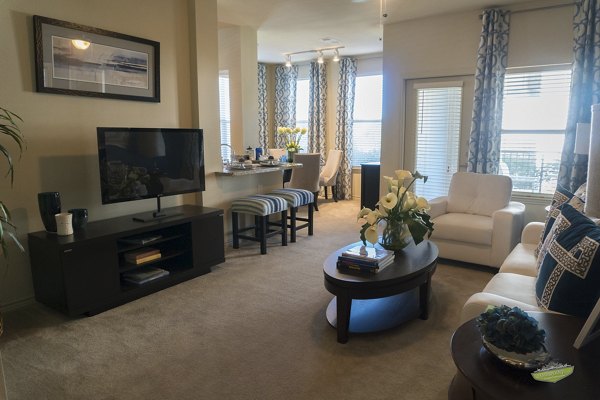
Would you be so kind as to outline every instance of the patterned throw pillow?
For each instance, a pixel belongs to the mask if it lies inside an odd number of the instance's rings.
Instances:
[[[545,241],[540,255],[544,254],[543,261],[536,282],[536,296],[539,306],[545,309],[586,318],[600,297],[600,228],[592,221],[571,206],[567,204],[561,207],[561,211],[557,218]]]
[[[539,254],[545,239],[552,227],[557,216],[560,212],[559,207],[567,203],[573,206],[577,211],[583,212],[585,204],[585,200],[580,197],[575,195],[559,185],[558,185],[551,202],[549,211],[546,220],[544,230],[543,230],[537,247],[534,252],[534,254],[538,259],[538,270],[541,264],[541,260]],[[581,186],[578,191],[581,189]]]

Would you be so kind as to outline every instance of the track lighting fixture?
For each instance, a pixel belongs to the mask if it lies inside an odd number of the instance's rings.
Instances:
[[[338,63],[340,58],[339,53],[339,49],[346,46],[330,46],[332,47],[319,48],[311,50],[300,51],[296,52],[284,53],[285,61],[285,67],[292,67],[292,58],[291,60],[292,55],[295,55],[309,53],[317,53],[317,62],[321,64],[324,63],[324,52],[331,51],[335,52],[331,60]]]

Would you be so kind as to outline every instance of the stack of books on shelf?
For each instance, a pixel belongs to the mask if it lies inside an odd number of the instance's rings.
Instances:
[[[151,248],[148,247],[125,253],[124,257],[127,262],[133,264],[140,264],[162,258],[161,257],[161,253],[159,249]]]
[[[343,273],[377,273],[394,262],[394,252],[379,248],[363,246],[356,246],[345,251],[338,257],[337,264],[337,269]]]
[[[169,275],[169,271],[156,267],[145,267],[145,268],[131,272],[123,273],[122,276],[123,280],[132,284],[141,285],[165,276]]]

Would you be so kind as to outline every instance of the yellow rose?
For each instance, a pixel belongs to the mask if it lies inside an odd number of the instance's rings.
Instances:
[[[301,131],[302,134],[306,134],[307,130],[307,128],[302,128]]]
[[[418,209],[427,211],[428,210],[431,208],[427,200],[423,197],[418,197],[416,201],[416,205]]]

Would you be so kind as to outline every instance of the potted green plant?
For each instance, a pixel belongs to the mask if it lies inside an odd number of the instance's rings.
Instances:
[[[485,348],[492,354],[507,364],[521,368],[536,368],[548,361],[549,356],[544,345],[545,339],[545,330],[538,328],[538,321],[519,308],[502,305],[489,308],[477,318],[476,323],[482,335],[482,341]]]
[[[25,145],[24,139],[17,122],[24,122],[18,115],[4,108],[0,107],[0,133],[4,137],[17,144],[20,157],[24,149]],[[7,251],[7,244],[9,240],[14,242],[23,252],[24,250],[15,233],[15,226],[11,221],[11,217],[9,211],[3,202],[0,199],[0,245],[3,256],[6,257]],[[0,142],[0,153],[6,160],[8,164],[8,169],[6,176],[10,176],[11,188],[14,182],[14,170],[13,159],[9,150],[4,144]]]

